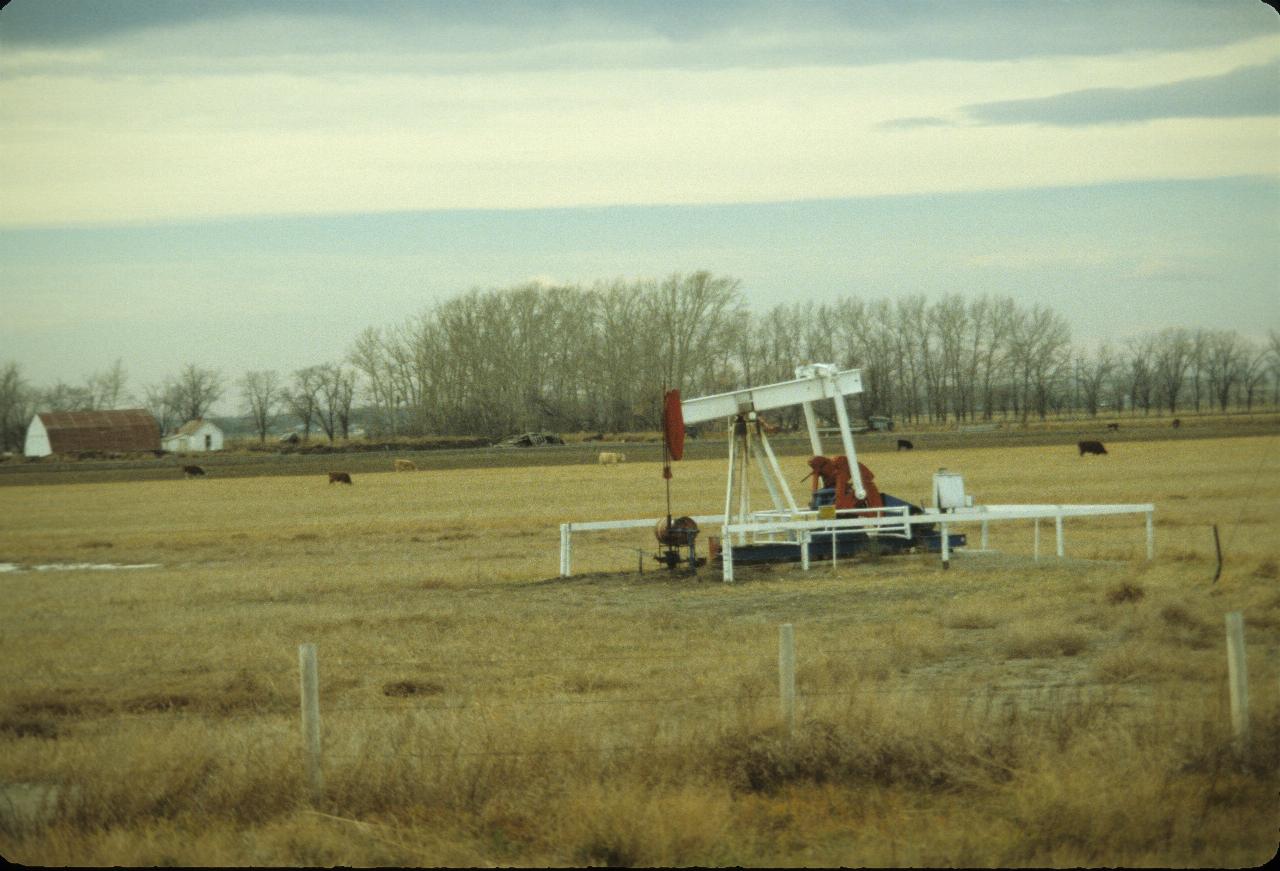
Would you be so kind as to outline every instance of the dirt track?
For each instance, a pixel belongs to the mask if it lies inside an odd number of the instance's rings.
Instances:
[[[661,445],[657,441],[582,443],[532,448],[478,448],[412,451],[356,452],[319,455],[230,453],[123,460],[88,460],[59,462],[10,460],[0,464],[0,486],[140,480],[164,480],[182,477],[181,465],[195,461],[215,477],[245,477],[283,475],[321,475],[330,470],[343,470],[355,474],[391,471],[393,457],[412,459],[419,470],[585,464],[595,463],[601,449],[624,452],[629,463],[661,463]],[[1177,430],[1161,419],[1124,422],[1118,432],[1107,432],[1105,419],[1025,428],[1010,424],[988,432],[917,431],[905,426],[892,433],[867,433],[856,436],[856,448],[862,455],[896,450],[899,438],[911,440],[917,453],[954,448],[1050,445],[1072,445],[1080,439],[1099,439],[1108,444],[1141,441],[1197,439],[1280,434],[1280,415],[1268,414],[1202,421],[1190,418]],[[723,436],[686,440],[685,456],[691,459],[710,459],[727,455]],[[780,456],[808,455],[808,439],[801,434],[779,434],[770,440]],[[825,439],[834,449],[839,440]]]

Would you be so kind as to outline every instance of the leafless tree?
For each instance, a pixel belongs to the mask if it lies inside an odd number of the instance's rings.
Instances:
[[[162,434],[168,433],[186,420],[180,417],[179,400],[175,384],[170,379],[163,382],[146,386],[142,399],[142,404],[156,420]]]
[[[100,373],[95,373],[86,379],[86,387],[91,395],[92,407],[96,409],[117,409],[126,396],[127,373],[121,358],[117,358],[110,368]]]
[[[1102,402],[1104,390],[1116,368],[1115,352],[1109,344],[1103,343],[1094,353],[1077,353],[1076,366],[1083,409],[1092,417],[1096,417]]]
[[[1269,354],[1267,349],[1258,347],[1247,341],[1242,341],[1243,346],[1240,361],[1239,393],[1243,394],[1243,401],[1246,411],[1252,411],[1255,398],[1262,390],[1269,373]]]
[[[275,413],[283,398],[282,385],[278,373],[273,370],[249,371],[239,381],[240,390],[247,407],[249,416],[261,442],[265,442],[267,434],[274,420]]]
[[[1015,322],[1010,341],[1010,359],[1017,379],[1016,390],[1020,397],[1021,416],[1024,423],[1033,408],[1041,419],[1047,418],[1052,393],[1063,373],[1068,359],[1070,336],[1069,327],[1059,314],[1044,306],[1038,305],[1028,312],[1022,313]]]
[[[1234,331],[1214,331],[1209,337],[1206,350],[1206,373],[1211,394],[1217,399],[1220,411],[1226,412],[1233,387],[1241,380],[1246,354],[1241,337]]]
[[[353,370],[346,369],[339,364],[327,363],[316,367],[317,388],[316,393],[317,401],[316,416],[331,444],[334,440],[339,431],[344,439],[349,437],[351,410],[354,397],[356,376]]]
[[[1209,331],[1203,328],[1197,328],[1191,332],[1190,365],[1190,384],[1192,391],[1192,401],[1194,411],[1199,412],[1203,393],[1205,361],[1210,336]]]
[[[1151,336],[1147,335],[1130,340],[1128,344],[1127,379],[1130,402],[1133,409],[1141,408],[1145,414],[1149,413],[1152,404],[1151,399],[1155,384],[1153,365],[1154,349],[1154,342]]]
[[[200,367],[190,362],[182,368],[176,379],[169,384],[176,412],[183,422],[203,418],[224,393],[224,388],[221,375],[215,370]]]
[[[1280,406],[1280,330],[1272,329],[1268,331],[1267,348],[1267,353],[1272,381],[1273,393],[1272,406]]]
[[[26,428],[35,412],[35,396],[22,374],[21,367],[16,361],[10,361],[0,368],[0,450],[22,450]]]
[[[1171,414],[1177,412],[1177,400],[1185,384],[1187,373],[1191,365],[1194,347],[1192,337],[1187,330],[1180,328],[1171,328],[1162,331],[1153,339],[1154,355],[1152,368],[1157,394]]]
[[[37,405],[41,411],[86,411],[95,409],[94,397],[92,391],[88,386],[67,384],[59,380],[52,386],[38,391],[37,398]]]
[[[321,374],[319,366],[313,366],[294,371],[292,385],[286,388],[284,394],[284,406],[297,418],[303,427],[303,440],[307,442],[318,411]]]

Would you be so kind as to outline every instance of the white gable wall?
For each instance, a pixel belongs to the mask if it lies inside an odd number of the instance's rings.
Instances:
[[[51,446],[47,430],[37,413],[33,418],[27,432],[23,452],[25,456],[34,457],[48,456],[52,454]]]

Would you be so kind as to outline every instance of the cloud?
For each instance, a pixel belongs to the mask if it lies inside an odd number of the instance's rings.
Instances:
[[[1068,127],[1107,124],[1126,124],[1159,119],[1182,118],[1229,118],[1280,115],[1280,60],[1265,64],[1242,67],[1225,74],[1188,79],[1154,86],[1133,88],[1096,88],[1067,92],[1044,98],[989,102],[965,106],[962,111],[971,121],[988,125],[1036,124]]]
[[[217,4],[192,0],[148,0],[103,4],[49,0],[18,0],[5,9],[0,24],[1,53],[48,73],[50,50],[115,44],[122,66],[144,54],[154,70],[227,69],[232,66],[287,62],[350,71],[377,66],[411,70],[637,68],[722,69],[732,67],[859,66],[927,59],[985,61],[1054,56],[1096,57],[1123,52],[1170,52],[1233,44],[1275,32],[1264,6],[1167,0],[1099,0],[1067,3],[949,2],[749,2],[698,4],[682,2],[498,2],[473,3],[460,0],[383,0],[379,2],[223,0]]]
[[[878,126],[888,129],[909,129],[953,126],[954,122],[938,116],[922,116],[894,119],[883,122]]]

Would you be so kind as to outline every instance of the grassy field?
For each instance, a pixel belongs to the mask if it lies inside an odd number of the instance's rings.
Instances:
[[[882,865],[1243,867],[1262,863],[1277,851],[1280,797],[1280,435],[1225,437],[1204,431],[1174,440],[1116,440],[1108,457],[1079,457],[1067,445],[939,443],[868,459],[882,490],[919,502],[939,466],[960,472],[980,502],[1155,502],[1157,559],[1147,563],[1140,517],[1067,520],[1067,560],[1032,560],[1030,521],[992,527],[992,553],[960,555],[945,572],[934,555],[740,570],[732,587],[707,570],[696,580],[637,565],[637,549],[654,550],[648,531],[575,539],[575,577],[556,578],[559,522],[660,515],[664,488],[656,463],[538,465],[360,473],[350,488],[301,474],[0,487],[0,563],[158,563],[134,570],[24,570],[1,573],[0,852],[9,860],[48,865]],[[309,641],[319,648],[326,786],[314,803],[307,799],[298,720],[297,646]],[[1235,754],[1227,706],[1224,613],[1244,612],[1252,704],[1250,746]],[[723,506],[723,460],[678,463],[671,491],[677,513],[713,513]],[[778,722],[778,624],[795,625],[801,716],[790,740]],[[1213,523],[1221,531],[1226,569],[1214,585]]]

